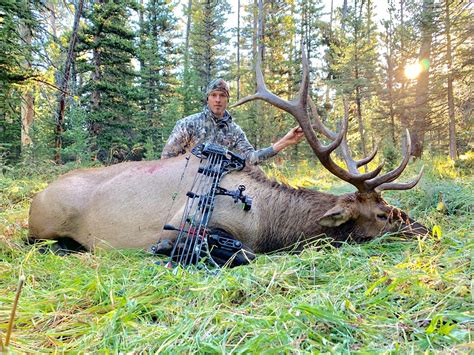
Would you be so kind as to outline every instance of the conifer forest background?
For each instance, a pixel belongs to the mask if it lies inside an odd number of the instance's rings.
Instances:
[[[473,295],[474,240],[473,65],[473,0],[0,0],[0,353],[73,353],[256,354],[443,353],[472,354],[474,334]],[[299,254],[283,251],[259,255],[248,265],[209,273],[202,269],[162,267],[165,259],[140,250],[117,249],[57,255],[52,240],[28,245],[29,209],[34,196],[62,174],[76,168],[104,166],[126,161],[158,159],[176,120],[203,109],[205,88],[212,79],[220,76],[231,83],[231,104],[256,91],[255,65],[258,52],[262,54],[262,68],[267,88],[287,101],[297,95],[302,75],[302,47],[309,60],[311,109],[330,130],[339,131],[341,119],[348,113],[349,125],[347,140],[355,160],[379,148],[370,170],[384,161],[384,172],[399,165],[405,152],[413,155],[401,180],[406,181],[425,169],[420,182],[408,191],[384,191],[383,199],[427,227],[430,233],[410,239],[392,232],[361,244],[344,242],[337,248],[322,234]],[[353,187],[329,173],[320,163],[305,140],[260,165],[268,177],[293,189],[307,188],[339,195],[350,192]],[[262,101],[253,101],[229,110],[256,149],[267,147],[296,125],[294,118]],[[406,151],[406,130],[411,133],[411,152]],[[124,219],[136,222],[126,212],[132,208],[123,203]],[[330,156],[342,167],[338,149]]]
[[[215,76],[223,77],[231,83],[231,103],[255,91],[254,65],[258,46],[262,48],[264,73],[268,88],[285,99],[297,94],[301,73],[301,42],[307,50],[311,72],[311,95],[324,122],[334,129],[343,115],[342,95],[350,101],[350,129],[348,137],[355,154],[365,155],[377,146],[389,157],[398,153],[406,128],[412,133],[412,156],[419,158],[425,153],[446,156],[454,160],[472,150],[472,63],[472,8],[470,1],[388,0],[382,4],[368,0],[344,1],[338,4],[316,0],[263,0],[260,22],[257,0],[221,1],[120,0],[116,1],[54,1],[1,0],[0,11],[0,160],[5,170],[19,163],[34,164],[40,161],[53,161],[59,164],[71,161],[98,161],[106,165],[122,161],[159,158],[161,150],[176,120],[202,109],[204,88]],[[290,117],[262,102],[253,102],[231,112],[256,149],[267,146],[296,124]],[[303,144],[285,153],[288,158],[310,158],[309,149]]]

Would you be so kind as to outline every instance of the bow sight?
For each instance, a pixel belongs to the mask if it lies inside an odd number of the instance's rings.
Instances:
[[[209,143],[195,146],[191,152],[200,159],[200,164],[192,185],[191,190],[186,193],[187,199],[183,215],[179,227],[166,224],[163,230],[172,230],[178,232],[176,240],[166,253],[171,256],[166,266],[171,268],[174,262],[183,265],[197,264],[203,260],[213,266],[222,266],[232,257],[237,259],[237,264],[247,263],[253,257],[246,254],[242,243],[223,231],[219,230],[209,230],[208,224],[215,206],[215,197],[218,195],[231,196],[235,203],[240,202],[244,211],[250,211],[252,204],[252,199],[244,194],[245,186],[240,184],[236,190],[228,190],[218,185],[223,176],[235,170],[242,170],[245,166],[245,159],[221,146],[213,143]],[[155,254],[163,253],[163,241],[151,247],[151,252]]]

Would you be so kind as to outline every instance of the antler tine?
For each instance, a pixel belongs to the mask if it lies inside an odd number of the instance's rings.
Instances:
[[[399,166],[391,171],[383,175],[377,177],[370,180],[366,181],[367,188],[372,190],[385,183],[391,182],[398,178],[402,173],[406,167],[408,163],[410,158],[411,146],[411,140],[409,131],[406,129],[407,140],[406,143],[405,154],[403,159]]]
[[[338,135],[325,127],[315,113],[314,116],[316,123],[311,125],[309,114],[307,110],[308,100],[312,109],[316,114],[316,109],[308,95],[309,89],[309,65],[303,49],[303,74],[302,83],[297,97],[290,101],[285,100],[277,96],[268,90],[265,84],[261,66],[261,51],[259,50],[256,67],[257,93],[243,98],[230,107],[235,107],[250,101],[261,99],[291,114],[297,121],[302,129],[309,144],[323,166],[330,172],[341,179],[353,185],[361,192],[367,192],[374,191],[375,188],[383,184],[392,182],[402,173],[407,164],[410,156],[408,154],[398,168],[382,176],[377,177],[384,165],[384,161],[372,171],[364,174],[359,173],[357,168],[370,162],[374,157],[377,151],[376,150],[369,156],[358,161],[354,161],[350,156],[350,151],[345,138],[348,127],[348,105],[346,100],[344,100],[344,117],[341,128]],[[330,154],[340,145],[348,168],[348,170],[343,169],[333,161]],[[316,135],[315,129],[333,141],[327,145],[322,144]],[[401,188],[410,184],[389,184],[397,188]],[[408,139],[408,145],[407,152],[411,150],[411,143]],[[385,190],[387,185],[384,185]]]
[[[345,137],[347,128],[342,127],[341,132],[345,131],[342,141],[340,142],[340,146],[343,158],[346,163],[349,172],[353,177],[353,178],[359,182],[369,179],[371,179],[378,175],[384,166],[384,162],[380,163],[374,170],[364,174],[360,173],[357,168],[366,164],[374,158],[377,152],[377,148],[372,152],[370,156],[364,158],[356,161],[352,159],[347,141]],[[330,139],[336,141],[337,135],[323,124],[320,119],[315,105],[311,98],[308,98],[311,113],[314,120],[313,128]],[[348,122],[348,110],[347,101],[344,100],[344,122]],[[364,189],[362,184],[358,184],[358,189]]]
[[[357,168],[367,164],[374,159],[378,151],[377,146],[370,155],[366,157],[359,160],[353,160],[351,156],[349,146],[348,148],[347,140],[344,138],[340,146],[342,153],[344,159],[348,168],[351,173],[358,173]],[[314,129],[328,138],[333,140],[336,138],[336,134],[325,126],[320,119],[317,110],[316,106],[313,100],[308,96],[308,100],[310,108],[311,116],[314,120],[313,127]],[[348,115],[348,113],[345,106],[345,115]]]
[[[309,87],[310,83],[309,74],[309,65],[305,50],[304,49],[304,45],[303,43],[301,48],[302,56],[302,80],[298,94],[297,98],[295,99],[299,100],[300,105],[304,107],[306,109],[309,96]]]
[[[405,183],[386,183],[382,184],[375,188],[376,191],[379,192],[386,190],[407,190],[413,188],[420,180],[423,174],[424,170],[424,165],[415,179],[409,182]]]
[[[360,174],[357,168],[367,164],[372,161],[375,156],[377,152],[377,148],[375,148],[371,155],[356,161],[351,157],[350,151],[347,142],[346,138],[341,146],[341,149],[343,157],[347,165],[350,172],[354,174],[359,176],[359,179],[364,180],[372,179],[378,175],[381,171],[386,161],[383,161],[373,170],[363,174]],[[349,113],[349,109],[348,104],[346,99],[344,97],[343,101],[344,109],[344,116],[348,119]]]
[[[261,51],[259,49],[256,67],[257,93],[247,96],[230,106],[232,107],[236,107],[247,102],[260,99],[269,103],[291,114],[297,121],[303,130],[308,141],[313,143],[320,150],[323,146],[318,140],[311,126],[306,108],[307,106],[307,99],[309,88],[309,72],[307,59],[303,49],[303,76],[301,86],[297,97],[290,101],[282,99],[268,90],[265,84],[261,66]]]
[[[272,93],[267,89],[265,84],[261,66],[261,52],[259,48],[256,66],[256,70],[257,92],[252,95],[246,96],[230,106],[231,108],[236,107],[248,102],[255,100],[260,99],[269,103],[293,115],[295,111],[294,105],[288,101],[282,99]]]
[[[363,166],[367,164],[371,161],[373,160],[376,155],[378,151],[378,147],[375,147],[374,149],[369,156],[366,157],[356,161],[356,166],[359,167]]]
[[[320,119],[317,110],[316,106],[314,102],[311,98],[312,97],[308,97],[308,101],[310,109],[311,117],[313,118],[314,122],[312,126],[313,128],[314,129],[328,138],[334,140],[336,136],[336,133],[327,128]]]
[[[306,135],[307,140],[313,150],[319,159],[323,166],[333,174],[345,181],[355,186],[358,190],[362,192],[366,191],[364,181],[377,175],[383,167],[380,166],[372,172],[366,174],[354,173],[349,172],[342,168],[333,161],[330,156],[330,153],[336,149],[341,143],[345,141],[345,137],[348,127],[348,116],[346,115],[343,120],[342,126],[340,131],[329,145],[325,146],[321,144],[315,134],[313,139],[311,139]]]

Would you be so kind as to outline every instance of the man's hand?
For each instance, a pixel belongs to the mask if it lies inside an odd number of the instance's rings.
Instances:
[[[299,143],[304,137],[304,134],[302,128],[298,126],[293,128],[283,137],[280,140],[273,144],[273,149],[277,152],[278,152],[289,146]]]

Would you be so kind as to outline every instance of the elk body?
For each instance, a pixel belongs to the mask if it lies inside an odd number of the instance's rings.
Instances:
[[[199,163],[197,158],[191,157],[182,180],[178,179],[188,162],[184,156],[159,161],[122,163],[108,167],[73,171],[61,177],[36,196],[31,204],[29,226],[31,239],[57,239],[63,237],[70,237],[89,250],[99,247],[114,248],[147,248],[161,239],[174,239],[176,232],[162,230],[165,224],[179,225],[186,197]],[[269,180],[259,168],[253,167],[224,176],[221,184],[224,188],[234,189],[241,184],[246,186],[246,194],[254,199],[251,211],[243,211],[229,197],[217,195],[215,209],[208,227],[222,229],[257,252],[266,252],[290,246],[309,237],[328,237],[338,241],[350,239],[357,241],[368,240],[387,232],[403,231],[408,233],[427,232],[422,226],[412,221],[402,212],[386,203],[377,192],[354,193],[338,196],[305,189],[295,189]]]
[[[409,161],[410,139],[407,134],[406,155],[398,167],[382,175],[383,163],[372,171],[361,173],[357,169],[370,162],[375,155],[356,161],[351,158],[345,137],[347,131],[348,115],[347,103],[341,131],[337,135],[323,125],[315,113],[314,106],[308,96],[309,80],[307,60],[303,54],[303,81],[298,97],[290,102],[282,99],[266,90],[258,59],[257,70],[257,93],[239,101],[234,106],[256,99],[261,99],[290,113],[299,123],[311,148],[323,166],[336,176],[356,187],[357,192],[339,196],[303,189],[295,189],[275,183],[266,178],[259,168],[251,167],[226,175],[220,185],[227,189],[235,189],[240,183],[247,187],[246,194],[254,199],[251,211],[240,210],[227,196],[217,196],[214,210],[208,226],[222,230],[244,243],[256,252],[266,252],[292,246],[295,242],[317,237],[329,237],[336,241],[347,240],[362,241],[371,239],[387,232],[401,232],[407,234],[424,234],[428,231],[420,224],[409,219],[405,213],[385,202],[381,196],[383,190],[406,190],[414,187],[421,177],[422,171],[415,180],[407,183],[394,182],[402,173]],[[87,249],[93,249],[98,246],[117,248],[146,248],[160,240],[176,238],[176,232],[162,230],[165,224],[179,225],[185,204],[186,194],[190,187],[199,163],[198,158],[190,157],[184,178],[180,178],[188,160],[183,156],[160,161],[124,163],[102,168],[76,171],[63,176],[34,198],[30,211],[30,238],[35,239],[55,239],[63,237],[72,238]],[[348,170],[337,165],[331,158],[331,153],[340,146]],[[317,136],[317,132],[332,140],[328,145],[324,145]]]

